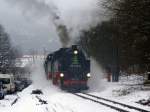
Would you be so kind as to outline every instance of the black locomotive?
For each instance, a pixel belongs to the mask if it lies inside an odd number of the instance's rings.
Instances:
[[[44,65],[45,71],[47,78],[48,79],[52,79],[52,81],[54,85],[58,85],[61,89],[70,91],[75,90],[75,91],[82,90],[86,90],[88,89],[87,82],[91,75],[90,74],[90,60],[86,57],[84,53],[80,47],[76,45],[72,45],[72,47],[68,48],[60,48],[59,50],[52,53],[48,55],[45,61]]]

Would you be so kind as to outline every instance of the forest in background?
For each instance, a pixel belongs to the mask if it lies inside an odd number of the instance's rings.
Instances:
[[[100,65],[105,69],[117,75],[119,75],[120,71],[125,72],[129,74],[137,73],[139,74],[144,73],[150,71],[150,45],[149,47],[150,41],[150,1],[148,0],[105,0],[103,4],[103,7],[107,10],[105,13],[110,19],[102,22],[96,26],[91,28],[87,31],[83,31],[79,42],[85,51],[97,60]],[[114,79],[117,80],[119,79]]]

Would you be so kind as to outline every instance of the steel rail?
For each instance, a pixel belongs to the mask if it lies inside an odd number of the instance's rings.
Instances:
[[[95,100],[94,99],[83,96],[76,93],[71,93],[74,95],[80,97],[84,99],[89,100],[102,105],[109,107],[120,112],[130,112],[130,111],[123,109],[120,108],[115,106],[110,105],[106,103]]]
[[[101,97],[90,94],[86,93],[80,93],[82,94],[93,97],[94,98],[95,98],[106,101],[111,102],[115,104],[117,104],[128,108],[136,110],[142,112],[150,112],[150,111],[143,109],[133,106],[122,103],[118,102],[108,99]]]

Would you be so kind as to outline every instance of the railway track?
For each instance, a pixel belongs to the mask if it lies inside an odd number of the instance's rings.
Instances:
[[[150,111],[143,109],[133,106],[121,103],[115,101],[100,97],[86,93],[72,93],[72,94],[87,100],[89,100],[102,105],[109,107],[120,112],[150,112]]]

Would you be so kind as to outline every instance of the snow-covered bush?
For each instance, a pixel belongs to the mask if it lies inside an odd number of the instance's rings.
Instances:
[[[117,88],[112,91],[114,96],[124,96],[129,94],[138,90],[141,90],[141,87],[139,86],[127,86],[125,87]]]
[[[119,78],[119,83],[122,84],[132,85],[139,84],[143,84],[144,80],[144,76],[135,74],[128,75],[122,74]]]

